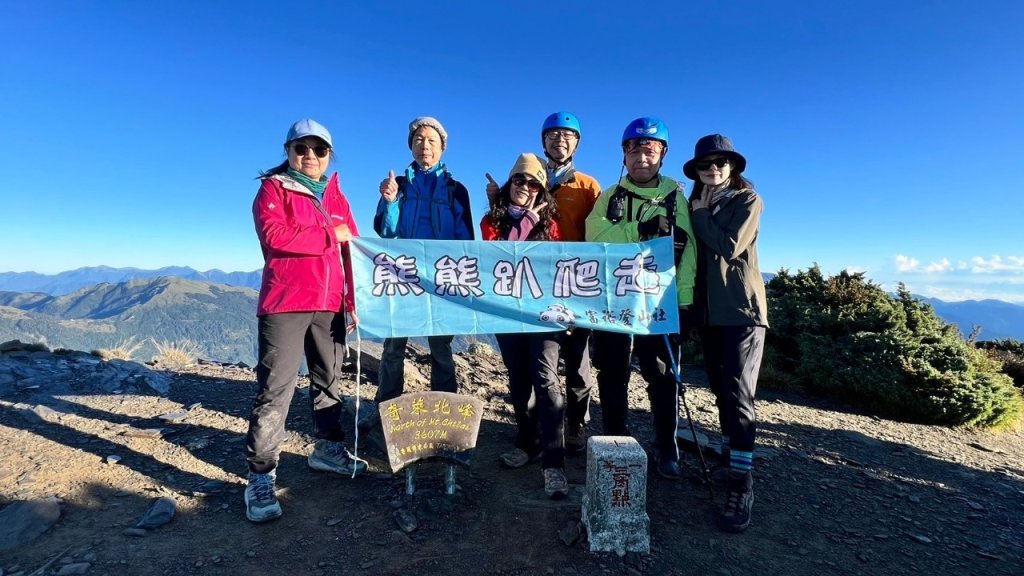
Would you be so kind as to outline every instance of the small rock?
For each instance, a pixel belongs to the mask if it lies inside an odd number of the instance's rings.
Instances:
[[[91,566],[91,564],[87,562],[78,562],[74,563],[69,563],[62,566],[55,574],[57,576],[69,576],[85,574]]]
[[[176,411],[160,415],[158,418],[165,421],[172,422],[179,422],[183,420],[187,417],[188,413],[185,409]]]
[[[559,536],[562,542],[567,546],[574,546],[579,541],[581,534],[580,526],[579,522],[571,521],[566,523],[562,530],[559,531]]]
[[[922,535],[913,535],[912,538],[917,541],[923,544],[928,544],[932,543],[932,540],[926,536]]]
[[[162,437],[163,429],[159,428],[141,429],[129,427],[120,433],[128,437],[149,438],[153,439]]]
[[[104,459],[104,463],[110,465],[114,465],[119,463],[122,459],[122,457],[117,455],[107,455]]]
[[[154,500],[153,504],[140,521],[136,524],[136,528],[152,529],[164,525],[172,520],[176,511],[176,504],[174,500],[168,497],[161,497]]]
[[[53,497],[44,500],[24,501],[17,501],[4,508],[0,513],[0,552],[18,549],[31,543],[48,530],[61,516],[59,501]]]
[[[416,516],[411,512],[405,509],[399,509],[394,512],[393,516],[399,527],[407,534],[416,530],[419,526]]]
[[[341,518],[331,518],[327,520],[326,524],[329,528],[335,526],[343,521]]]

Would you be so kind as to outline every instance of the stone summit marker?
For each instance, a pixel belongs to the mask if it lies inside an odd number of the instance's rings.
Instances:
[[[615,552],[621,555],[627,552],[650,553],[650,520],[646,511],[647,457],[642,447],[634,438],[626,436],[593,436],[587,442],[587,473],[586,489],[582,504],[582,520],[587,530],[591,551]]]
[[[413,463],[424,460],[441,460],[449,464],[446,482],[449,494],[454,493],[454,465],[469,466],[476,443],[483,411],[483,401],[476,397],[446,392],[431,391],[404,394],[394,399],[381,403],[378,408],[391,468],[397,472]],[[414,489],[414,468],[407,468],[407,492],[411,494]]]

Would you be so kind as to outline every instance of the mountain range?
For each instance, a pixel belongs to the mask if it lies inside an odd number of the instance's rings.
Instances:
[[[205,271],[199,271],[189,267],[166,267],[154,270],[148,270],[136,268],[116,268],[103,266],[81,268],[50,275],[33,272],[0,272],[0,291],[25,292],[38,292],[56,296],[72,293],[80,289],[103,283],[119,283],[131,280],[165,277],[174,277],[190,280],[197,280],[239,287],[246,287],[256,290],[260,288],[262,269],[249,272],[226,272],[216,269]]]
[[[254,366],[256,353],[256,303],[261,271],[224,273],[218,270],[201,272],[183,266],[149,270],[126,268],[93,267],[51,275],[31,273],[0,273],[0,340],[45,341],[49,346],[85,350],[115,347],[130,340],[142,345],[136,359],[147,360],[155,355],[155,342],[178,342],[188,339],[199,345],[204,358],[227,362],[243,362]],[[976,325],[981,327],[979,340],[1011,339],[1024,341],[1024,306],[996,300],[950,302],[922,297],[946,322],[955,323],[966,337]],[[493,337],[487,335],[458,337],[452,346],[459,352],[478,340],[494,346]]]

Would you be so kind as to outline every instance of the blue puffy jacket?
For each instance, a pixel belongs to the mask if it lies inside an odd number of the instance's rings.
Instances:
[[[456,240],[474,240],[474,231],[468,192],[464,185],[453,179],[443,165],[437,169],[438,184],[430,189],[414,185],[413,180],[424,172],[417,170],[414,162],[405,171],[404,175],[397,177],[398,195],[394,202],[388,202],[381,198],[378,204],[374,222],[374,229],[381,238]],[[429,211],[429,230],[424,224],[428,219],[421,212],[425,210]]]

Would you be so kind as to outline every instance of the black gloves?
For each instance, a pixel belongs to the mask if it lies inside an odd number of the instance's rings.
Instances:
[[[671,229],[671,224],[665,215],[659,215],[638,223],[638,232],[642,238],[651,238],[670,235]]]

